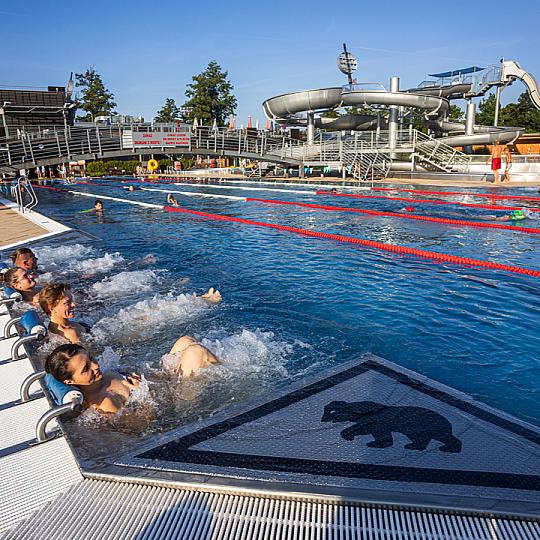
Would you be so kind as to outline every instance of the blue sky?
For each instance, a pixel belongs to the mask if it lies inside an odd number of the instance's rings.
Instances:
[[[152,118],[168,96],[182,104],[187,83],[213,59],[228,71],[238,102],[238,123],[246,123],[248,113],[264,122],[261,104],[265,98],[291,91],[345,84],[347,79],[336,69],[336,59],[344,41],[359,60],[358,81],[381,82],[387,86],[390,75],[400,76],[402,88],[412,87],[426,78],[427,73],[473,65],[496,63],[502,57],[516,60],[540,81],[540,0],[475,2],[456,0],[450,3],[431,1],[301,1],[250,2],[230,0],[226,2],[131,1],[53,2],[0,0],[0,19],[2,23],[2,44],[0,58],[0,85],[65,85],[71,71],[81,72],[93,64],[115,96],[119,112]],[[515,100],[524,88],[519,82],[503,92],[502,103]]]

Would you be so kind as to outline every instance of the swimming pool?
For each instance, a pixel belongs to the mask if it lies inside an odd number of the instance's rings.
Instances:
[[[135,367],[146,372],[153,404],[139,408],[138,421],[114,421],[114,428],[94,438],[90,449],[85,429],[100,426],[97,416],[87,412],[75,427],[84,457],[110,453],[146,435],[212,414],[216,410],[336,365],[368,351],[467,393],[480,400],[536,424],[540,417],[539,387],[540,309],[538,278],[478,268],[436,263],[423,259],[241,224],[213,221],[186,214],[173,214],[106,200],[104,220],[80,211],[92,207],[93,199],[40,190],[40,212],[102,238],[96,246],[47,247],[37,251],[46,270],[73,283],[79,297],[81,318],[93,324],[92,341],[99,352],[106,346],[105,360]],[[468,228],[408,220],[223,199],[175,196],[182,206],[191,209],[372,240],[537,269],[540,265],[537,235],[504,230]],[[224,365],[181,384],[164,379],[160,371],[160,358],[181,334],[193,334],[225,361]],[[229,189],[215,189],[209,186],[150,186],[155,188],[255,197],[398,212],[407,203],[386,199],[354,199],[293,192],[310,189],[291,186],[290,193],[235,189],[254,185],[237,183]],[[76,186],[69,189],[163,205],[167,193],[148,191],[125,192],[108,181],[97,181],[98,186]],[[468,207],[414,204],[417,214],[468,219],[494,211]],[[215,307],[191,296],[212,286],[220,288],[224,301]],[[455,196],[447,200],[483,203],[487,201]],[[533,192],[515,189],[506,193],[525,194]],[[405,194],[412,199],[426,199],[423,195]]]

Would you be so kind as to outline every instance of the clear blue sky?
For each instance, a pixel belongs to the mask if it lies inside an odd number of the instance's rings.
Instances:
[[[115,96],[119,112],[152,118],[168,96],[174,98],[179,106],[183,103],[186,84],[212,60],[216,60],[228,73],[238,99],[238,123],[246,123],[248,113],[264,122],[261,104],[265,98],[290,91],[345,84],[345,77],[336,69],[336,58],[344,41],[359,60],[358,81],[381,82],[386,85],[391,75],[401,76],[401,88],[416,86],[429,73],[476,64],[482,66],[496,62],[502,57],[516,60],[540,81],[540,0],[475,2],[456,0],[452,2],[420,1],[277,1],[271,2],[225,1],[188,2],[165,0],[124,2],[97,0],[90,2],[28,0],[23,2],[1,0],[0,5],[2,32],[0,63],[0,85],[65,85],[71,71],[81,72],[93,64]],[[519,82],[503,92],[503,103],[514,100],[525,89]]]

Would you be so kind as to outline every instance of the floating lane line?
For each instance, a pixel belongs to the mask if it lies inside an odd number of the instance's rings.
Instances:
[[[517,231],[533,234],[540,234],[540,229],[498,224],[443,218],[395,213],[396,212],[385,212],[365,209],[324,205],[305,203],[300,203],[291,201],[271,200],[255,198],[248,198],[245,200],[266,204],[287,205],[303,207],[308,209],[334,211],[360,213],[375,216],[383,216],[432,222],[454,225],[482,228],[497,229]]]
[[[433,260],[437,262],[446,262],[461,265],[474,266],[499,270],[537,277],[540,277],[540,271],[521,267],[468,258],[413,248],[357,238],[303,229],[270,223],[238,218],[217,214],[213,214],[176,207],[164,206],[163,211],[191,214],[210,219],[244,224],[275,229],[317,238],[333,240],[359,245],[390,252],[417,256]]]
[[[114,197],[101,195],[102,194],[95,194],[75,191],[73,190],[59,190],[66,192],[79,196],[89,197],[91,198],[107,200],[126,203],[143,207],[158,209],[163,209],[163,205],[154,204]]]
[[[216,179],[215,182],[219,184],[227,183],[236,184],[248,183],[255,184],[275,185],[294,186],[299,186],[317,188],[334,188],[364,191],[368,191],[372,188],[365,186],[350,186],[339,184],[321,184],[311,183],[289,182],[281,182],[250,180],[231,180],[223,178],[221,179]],[[207,182],[199,182],[191,182],[190,185],[197,184],[204,184]]]
[[[507,195],[484,193],[468,193],[464,192],[442,191],[421,190],[411,189],[387,188],[378,187],[380,188],[373,188],[373,191],[390,191],[425,194],[448,196],[469,196],[502,200],[510,200],[512,199],[519,200],[540,201],[540,197],[530,197],[523,195]]]
[[[444,201],[433,199],[416,199],[401,197],[390,197],[382,195],[364,195],[354,194],[334,193],[322,190],[317,190],[316,195],[322,195],[353,198],[368,199],[379,199],[403,201],[409,203],[424,204],[451,205],[456,205],[460,206],[504,211],[505,210],[519,210],[524,207],[481,204],[450,201]],[[540,208],[529,208],[530,211],[535,212],[539,212]]]
[[[300,190],[290,190],[275,188],[266,188],[235,186],[231,186],[208,184],[204,184],[204,187],[219,189],[238,189],[250,191],[270,191],[274,192],[295,193],[314,195],[316,194],[316,191]],[[188,185],[192,186],[194,184],[183,183],[179,183],[175,182],[174,185]]]
[[[153,188],[140,188],[144,191],[149,191],[167,193],[175,193],[193,197],[196,196],[214,198],[223,198],[227,199],[234,200],[246,201],[246,197],[230,196],[215,194],[209,194],[198,192],[190,192],[174,190],[165,190]]]

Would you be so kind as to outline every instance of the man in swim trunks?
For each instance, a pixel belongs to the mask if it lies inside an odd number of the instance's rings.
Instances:
[[[501,163],[502,149],[498,141],[495,141],[491,148],[491,170],[493,171],[495,184],[500,184],[500,175]]]

